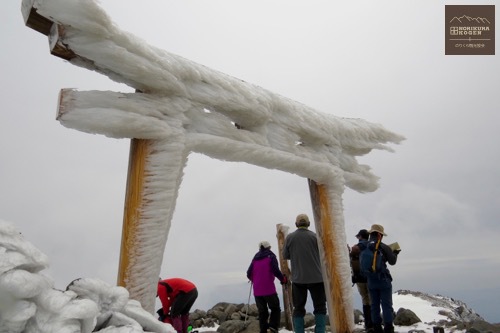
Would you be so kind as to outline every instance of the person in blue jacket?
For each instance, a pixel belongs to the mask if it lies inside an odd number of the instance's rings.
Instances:
[[[394,327],[393,322],[394,318],[394,314],[392,298],[392,275],[387,267],[387,263],[392,266],[396,264],[400,249],[392,250],[389,246],[382,242],[383,237],[388,235],[384,231],[384,227],[379,224],[373,224],[368,232],[370,233],[368,247],[372,246],[378,243],[378,248],[382,257],[383,266],[381,273],[375,274],[371,274],[367,276],[368,289],[370,294],[371,304],[371,318],[373,323],[374,333],[394,333]],[[382,309],[383,316],[380,315]]]
[[[275,278],[278,278],[282,284],[287,284],[287,278],[282,273],[279,268],[277,259],[275,254],[270,250],[271,246],[266,240],[259,243],[259,250],[252,259],[247,271],[247,277],[252,282],[254,295],[259,314],[259,321],[260,333],[267,333],[269,328],[269,332],[278,332],[280,321],[281,311],[279,299],[274,282]],[[269,309],[271,313],[269,316]]]

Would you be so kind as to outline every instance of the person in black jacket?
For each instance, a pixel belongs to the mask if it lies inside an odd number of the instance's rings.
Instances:
[[[373,224],[368,232],[370,233],[368,245],[377,244],[383,259],[383,273],[380,274],[368,275],[367,280],[371,303],[371,316],[375,333],[394,333],[393,319],[394,315],[392,299],[392,277],[386,263],[390,265],[395,265],[397,260],[397,256],[400,250],[393,251],[389,246],[382,242],[383,237],[388,235],[384,231],[384,227],[378,224]],[[383,314],[383,318],[381,317],[380,312],[381,307]],[[382,327],[382,318],[383,320],[383,330]]]
[[[364,323],[365,330],[368,331],[373,329],[373,324],[371,318],[371,303],[369,291],[368,292],[367,278],[361,274],[360,267],[360,260],[359,256],[362,250],[366,248],[368,243],[369,233],[367,229],[362,229],[354,236],[358,239],[358,243],[352,246],[350,250],[350,256],[352,272],[352,279],[353,287],[355,283],[359,293],[361,297],[363,309]]]

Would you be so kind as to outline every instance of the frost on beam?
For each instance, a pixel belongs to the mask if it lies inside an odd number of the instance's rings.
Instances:
[[[392,142],[399,142],[400,137],[386,130],[380,125],[372,124],[361,119],[347,119],[319,113],[288,100],[289,108],[282,107],[266,110],[266,116],[262,117],[258,113],[253,123],[259,123],[252,127],[247,126],[245,121],[236,122],[245,112],[241,110],[236,110],[224,105],[218,108],[214,108],[184,97],[147,94],[89,91],[83,92],[66,89],[61,91],[58,119],[64,126],[86,132],[102,134],[114,138],[167,139],[177,135],[185,136],[186,144],[190,151],[202,153],[214,158],[231,161],[245,162],[267,168],[288,172],[323,183],[328,183],[334,173],[341,175],[348,187],[361,192],[372,191],[377,188],[377,177],[371,173],[369,167],[358,164],[356,157],[370,151],[375,148],[388,149],[381,143]]]

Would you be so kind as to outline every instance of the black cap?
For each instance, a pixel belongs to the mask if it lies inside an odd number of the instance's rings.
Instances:
[[[364,229],[361,229],[355,237],[361,237],[363,239],[367,239],[369,238],[369,234],[368,230]]]

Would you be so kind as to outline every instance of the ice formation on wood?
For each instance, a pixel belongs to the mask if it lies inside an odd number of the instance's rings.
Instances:
[[[118,82],[124,83],[143,93],[126,93],[66,90],[61,91],[58,119],[65,126],[90,133],[96,133],[116,138],[144,139],[150,142],[145,168],[148,179],[144,183],[145,197],[141,220],[137,225],[137,236],[134,241],[144,247],[133,253],[133,269],[128,275],[127,287],[146,309],[153,310],[151,301],[154,295],[162,257],[158,254],[165,246],[184,165],[190,152],[197,152],[222,160],[244,162],[267,168],[280,170],[311,179],[325,187],[329,200],[328,205],[334,232],[322,247],[324,259],[333,253],[336,265],[335,287],[348,311],[351,310],[349,268],[341,198],[345,185],[359,192],[374,191],[377,187],[377,179],[368,166],[359,164],[356,158],[375,149],[391,150],[387,143],[399,143],[404,137],[387,130],[380,125],[357,119],[341,118],[319,112],[304,105],[165,51],[153,47],[136,37],[119,29],[95,1],[43,0],[23,0],[23,10],[26,18],[34,7],[37,13],[57,24],[57,34],[52,34],[51,45],[68,50],[67,59],[75,65],[99,72]],[[326,278],[331,278],[332,272],[326,271]]]

